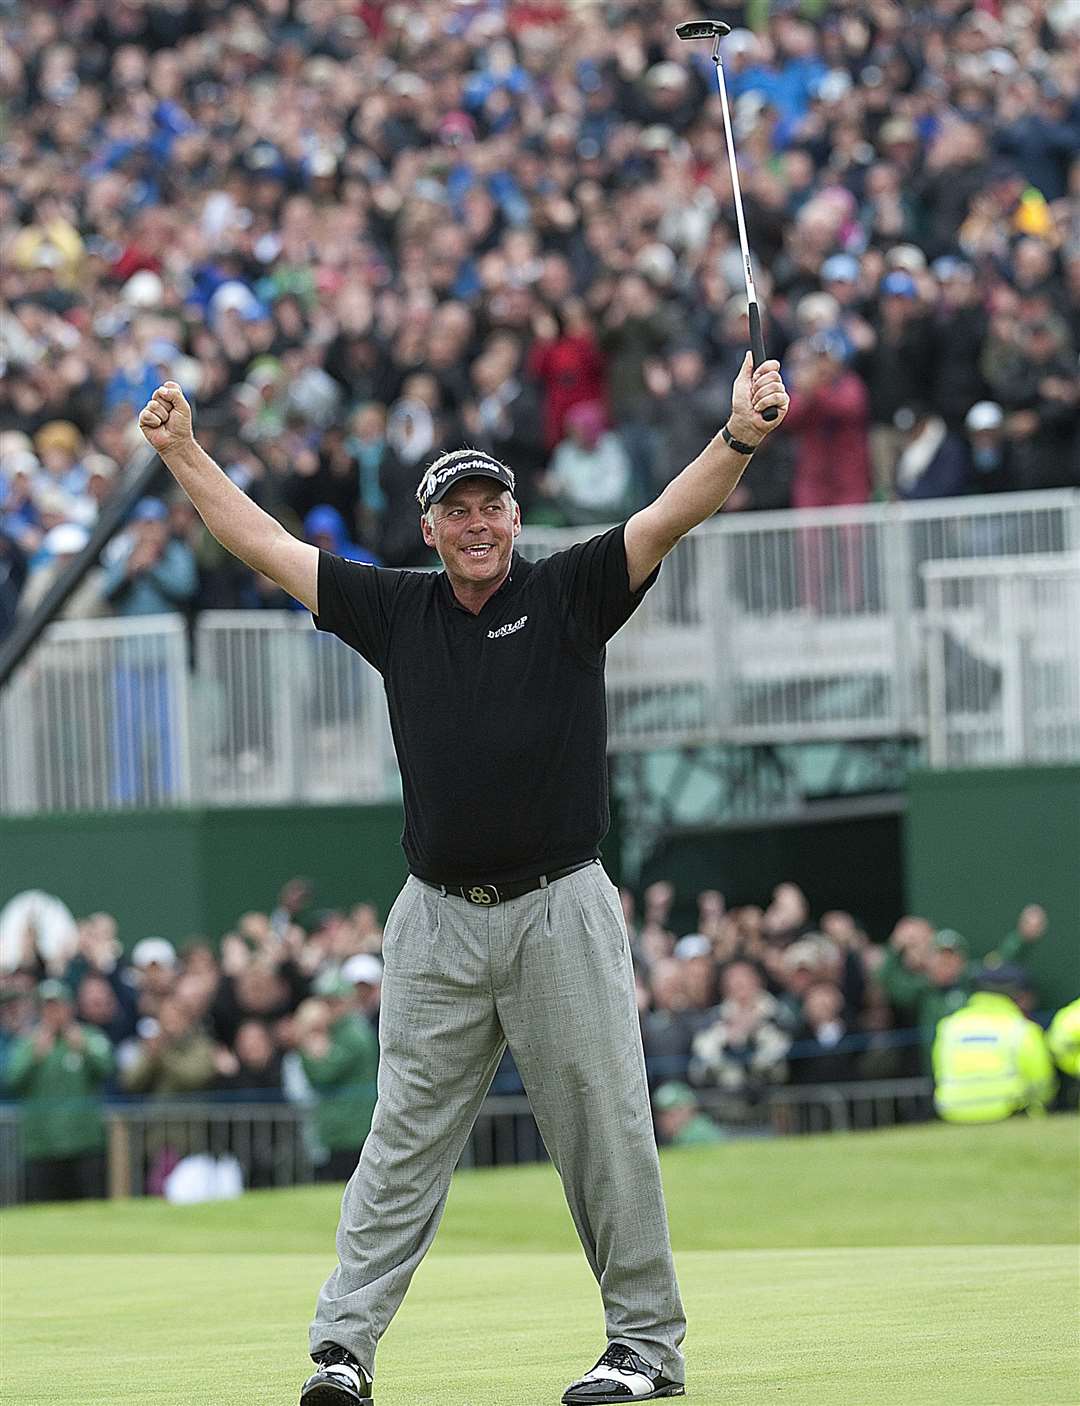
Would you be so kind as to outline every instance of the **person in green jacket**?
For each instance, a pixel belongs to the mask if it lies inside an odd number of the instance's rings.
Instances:
[[[683,1146],[715,1143],[723,1140],[724,1135],[720,1128],[700,1110],[696,1095],[686,1084],[674,1081],[663,1083],[654,1093],[653,1100],[658,1132],[663,1143],[670,1146]]]
[[[1016,1001],[1027,985],[1023,969],[1011,964],[985,967],[975,977],[976,990],[964,1007],[940,1021],[933,1047],[935,1106],[942,1120],[959,1123],[1001,1122],[1017,1113],[1043,1114],[1057,1090],[1054,1068],[1042,1029],[1024,1016]]]
[[[371,1023],[356,1009],[353,985],[336,973],[329,973],[315,983],[316,998],[303,1003],[296,1016],[300,1054],[304,1072],[318,1096],[315,1119],[317,1137],[330,1154],[327,1162],[317,1170],[318,1180],[343,1181],[352,1175],[371,1125],[376,1099],[378,1040]]]
[[[7,1069],[7,1086],[21,1104],[21,1130],[28,1200],[67,1200],[104,1197],[106,1186],[105,1157],[106,1138],[102,1107],[102,1090],[114,1067],[110,1042],[100,1031],[75,1021],[72,993],[61,981],[46,980],[36,988],[41,1018],[31,1033],[19,1039],[11,1049]]]
[[[891,1003],[914,1016],[918,1029],[925,1068],[929,1068],[931,1050],[939,1021],[964,1006],[972,990],[975,968],[970,964],[966,939],[953,929],[935,930],[924,918],[902,918],[893,933],[878,978]],[[1043,937],[1048,923],[1045,911],[1040,905],[1028,905],[1020,912],[1016,929],[1005,937],[994,952],[987,955],[987,964],[1021,964],[1031,945]]]

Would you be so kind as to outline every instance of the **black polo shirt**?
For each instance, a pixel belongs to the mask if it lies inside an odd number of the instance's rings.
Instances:
[[[317,628],[336,634],[383,674],[394,741],[403,782],[405,826],[402,842],[410,870],[421,878],[449,883],[514,881],[594,858],[609,823],[606,758],[605,644],[637,607],[657,572],[636,592],[630,591],[622,525],[534,564],[514,553],[508,578],[476,616],[458,604],[445,574],[378,568],[319,553]]]

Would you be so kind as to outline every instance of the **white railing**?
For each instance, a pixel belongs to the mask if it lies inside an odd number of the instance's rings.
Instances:
[[[609,744],[615,752],[710,743],[790,742],[929,735],[933,764],[1080,758],[1080,705],[1075,678],[1078,608],[1074,561],[1080,550],[1080,493],[1065,491],[982,499],[723,516],[703,525],[676,547],[641,608],[608,647]],[[195,626],[192,673],[185,625],[174,617],[55,624],[0,697],[0,812],[383,799],[399,788],[380,678],[358,656],[316,630],[301,612],[207,612]],[[523,535],[522,552],[539,558],[597,530],[538,530]],[[995,669],[1005,693],[995,702],[977,691],[991,689]]]
[[[313,628],[306,613],[206,612],[197,626],[193,700],[199,738],[198,789],[201,801],[211,804],[252,804],[297,801],[381,800],[394,790],[396,775],[381,677],[355,653]]]
[[[1055,554],[1080,549],[1080,494],[1065,491],[987,498],[721,516],[700,527],[677,547],[638,612],[611,643],[608,653],[609,739],[613,751],[713,742],[790,742],[925,734],[927,728],[923,622],[926,601],[921,573],[925,563],[941,560],[1009,559],[1030,553]],[[596,529],[548,529],[524,534],[522,551],[537,559],[584,538]]]
[[[0,811],[13,813],[148,808],[190,803],[193,797],[187,633],[180,617],[157,616],[120,620],[56,622],[0,695]]]
[[[973,562],[927,563],[922,570],[926,588],[928,754],[932,766],[947,766],[1026,762],[1056,762],[1080,758],[1080,553]]]

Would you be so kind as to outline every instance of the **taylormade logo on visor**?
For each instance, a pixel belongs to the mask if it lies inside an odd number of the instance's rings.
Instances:
[[[513,493],[515,485],[514,475],[506,466],[479,451],[471,450],[459,450],[433,465],[424,476],[417,491],[417,497],[423,512],[434,501],[438,501],[450,483],[458,479],[477,475],[498,480]]]

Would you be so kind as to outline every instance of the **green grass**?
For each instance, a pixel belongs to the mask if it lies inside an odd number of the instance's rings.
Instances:
[[[667,1154],[664,1171],[680,1278],[690,1321],[687,1349],[692,1401],[750,1406],[1075,1406],[1080,1399],[1076,1333],[1079,1276],[1076,1118],[966,1130],[935,1126],[852,1136],[732,1144]],[[3,1216],[1,1401],[121,1406],[293,1406],[305,1366],[305,1330],[317,1288],[331,1265],[339,1191],[323,1188],[248,1195],[239,1203],[180,1209],[153,1202],[17,1210]],[[565,1383],[596,1355],[603,1338],[598,1296],[573,1236],[553,1171],[542,1167],[462,1174],[456,1181],[443,1227],[379,1353],[378,1406],[515,1406],[524,1402],[556,1402]]]

